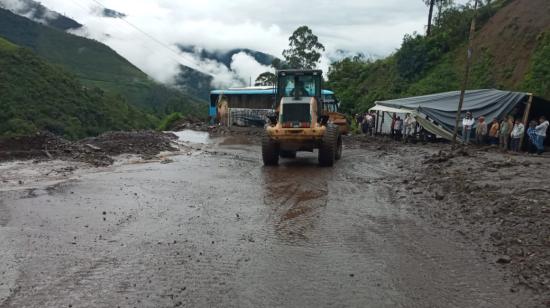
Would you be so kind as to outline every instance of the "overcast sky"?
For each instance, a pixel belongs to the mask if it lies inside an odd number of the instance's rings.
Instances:
[[[405,33],[424,32],[428,10],[422,0],[300,0],[104,0],[97,0],[107,7],[128,15],[125,19],[165,44],[172,46],[179,43],[190,44],[209,49],[249,48],[280,56],[283,49],[287,47],[290,34],[299,26],[308,25],[328,49],[322,65],[325,70],[328,66],[328,57],[337,50],[363,53],[369,56],[382,57],[391,54],[400,44]],[[106,43],[134,63],[159,80],[167,79],[175,73],[174,61],[214,74],[222,75],[227,73],[215,63],[199,63],[189,54],[177,55],[168,51],[120,20],[101,17],[94,13],[99,6],[94,0],[40,0],[45,6],[75,19],[86,26],[86,32],[79,33]],[[237,64],[251,67],[239,67],[243,74],[251,74],[264,69],[242,57]],[[463,3],[467,0],[461,0],[457,3]],[[166,69],[159,70],[159,65]]]

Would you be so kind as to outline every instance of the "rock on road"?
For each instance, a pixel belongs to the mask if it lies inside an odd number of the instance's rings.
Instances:
[[[77,179],[53,185],[23,190],[0,191],[0,307],[211,307],[326,307],[515,307],[524,305],[527,299],[511,291],[497,267],[482,259],[474,247],[457,239],[455,234],[431,226],[409,212],[407,200],[395,199],[391,185],[385,181],[393,172],[386,160],[376,159],[358,150],[348,150],[334,168],[318,168],[314,154],[304,154],[296,160],[283,160],[278,168],[264,168],[260,162],[258,148],[252,146],[239,150],[229,150],[225,155],[201,152],[173,157],[173,163],[126,164],[80,175]]]

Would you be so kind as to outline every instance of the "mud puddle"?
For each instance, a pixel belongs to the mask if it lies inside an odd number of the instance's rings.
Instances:
[[[183,142],[189,143],[204,144],[209,144],[213,141],[210,137],[210,136],[208,132],[192,130],[188,129],[180,131],[175,132],[171,132],[178,137],[178,141]]]

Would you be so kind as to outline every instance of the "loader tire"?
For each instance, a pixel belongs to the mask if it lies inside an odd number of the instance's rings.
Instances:
[[[337,127],[333,125],[326,126],[327,127],[319,148],[319,154],[318,158],[320,166],[329,167],[333,166],[336,159],[337,145],[338,140],[339,136],[339,131]]]
[[[288,158],[291,159],[296,158],[296,151],[292,151],[282,150],[280,152],[280,157],[284,158]]]
[[[278,165],[279,157],[279,148],[277,143],[267,135],[265,135],[262,139],[262,157],[264,165],[269,166],[273,166]]]

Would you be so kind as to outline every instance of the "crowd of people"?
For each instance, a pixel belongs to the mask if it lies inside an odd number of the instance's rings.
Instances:
[[[476,144],[497,146],[505,151],[521,152],[522,138],[527,142],[527,148],[530,153],[535,153],[542,154],[544,151],[544,143],[549,125],[549,122],[544,115],[537,120],[533,120],[529,122],[529,126],[526,128],[521,120],[510,115],[501,119],[495,118],[488,124],[485,117],[481,116],[475,120],[471,112],[467,112],[462,121],[462,137],[465,144],[470,144],[473,137]],[[410,114],[406,114],[404,119],[394,113],[391,118],[390,134],[393,139],[407,141],[420,130],[415,117]],[[371,136],[375,133],[376,127],[376,114],[371,112],[360,114],[356,114],[355,120],[363,133]]]
[[[401,140],[406,141],[417,133],[418,129],[416,118],[410,114],[406,114],[404,119],[394,113],[391,119],[390,133],[392,138],[396,140]],[[375,132],[376,126],[376,115],[373,111],[361,114],[356,114],[355,120],[358,125],[361,129],[362,133],[368,135],[372,136]]]
[[[467,112],[462,122],[462,137],[465,144],[469,144],[473,133],[475,134],[475,142],[480,145],[489,144],[493,146],[497,146],[506,151],[510,150],[514,152],[521,152],[521,139],[527,140],[528,148],[529,153],[536,153],[540,154],[544,152],[544,140],[545,140],[549,123],[545,116],[541,116],[537,121],[532,119],[526,131],[524,124],[521,119],[510,116],[500,119],[494,118],[491,123],[487,123],[484,117],[480,116],[476,122],[470,112]],[[472,129],[475,124],[475,130]]]
[[[355,119],[363,134],[366,134],[371,136],[375,133],[376,119],[376,114],[373,112],[365,112],[367,113],[360,114],[356,114],[356,118]]]

